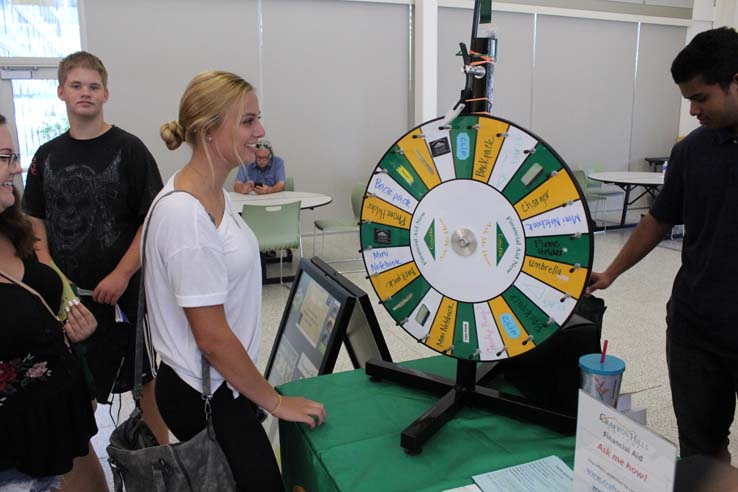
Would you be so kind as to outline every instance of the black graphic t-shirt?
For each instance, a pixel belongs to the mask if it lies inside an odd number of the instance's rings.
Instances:
[[[30,167],[22,203],[25,210],[31,216],[45,220],[51,256],[64,273],[80,287],[91,290],[115,268],[129,247],[145,217],[152,200],[162,187],[162,180],[155,160],[141,140],[120,128],[113,127],[101,136],[88,140],[76,140],[67,132],[41,146],[34,157]],[[135,302],[138,283],[134,276],[121,300],[121,307]]]

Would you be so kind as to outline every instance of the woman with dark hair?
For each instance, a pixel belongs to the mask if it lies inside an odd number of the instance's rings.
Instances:
[[[75,458],[88,454],[90,437],[97,432],[89,391],[84,381],[79,361],[70,350],[69,343],[81,342],[96,329],[95,318],[76,301],[66,306],[67,320],[63,324],[56,316],[61,303],[62,281],[55,271],[37,261],[34,251],[34,239],[30,222],[19,210],[19,195],[12,182],[21,170],[5,117],[0,117],[0,491],[46,491],[59,489],[61,475],[71,470]]]

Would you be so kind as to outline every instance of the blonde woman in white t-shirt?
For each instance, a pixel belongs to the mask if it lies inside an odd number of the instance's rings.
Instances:
[[[156,397],[164,422],[179,440],[188,440],[205,427],[204,403],[201,397],[201,354],[209,361],[213,391],[212,416],[217,439],[224,451],[241,491],[283,491],[282,479],[267,437],[255,414],[258,405],[279,419],[305,423],[313,427],[324,422],[326,411],[322,404],[304,398],[280,396],[255,367],[261,333],[261,274],[257,239],[234,210],[223,187],[226,177],[236,166],[254,161],[254,144],[264,135],[257,98],[252,86],[237,75],[219,70],[198,74],[189,84],[181,100],[178,120],[163,124],[159,133],[171,151],[186,141],[192,148],[192,158],[165,185],[160,196],[174,189],[188,191],[165,196],[152,212],[146,245],[145,288],[154,345],[162,361],[156,384]]]

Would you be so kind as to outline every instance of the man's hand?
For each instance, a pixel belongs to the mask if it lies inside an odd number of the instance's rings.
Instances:
[[[258,186],[254,188],[255,192],[260,195],[264,194],[268,194],[272,193],[272,186],[263,185],[262,186]]]
[[[586,294],[589,295],[595,291],[601,289],[605,289],[609,287],[612,283],[614,279],[609,276],[606,272],[600,273],[596,272],[592,272],[590,277],[589,284],[586,290]]]
[[[252,181],[242,182],[237,180],[234,184],[234,191],[241,194],[247,194],[254,190],[254,182]]]
[[[104,304],[115,305],[120,297],[126,289],[129,283],[130,277],[121,273],[116,269],[103,279],[96,287],[93,292],[92,297],[95,302]]]

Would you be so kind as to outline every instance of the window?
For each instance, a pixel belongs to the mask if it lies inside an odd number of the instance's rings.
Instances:
[[[59,58],[71,53],[80,50],[80,32],[77,0],[0,0],[0,57],[41,57]]]

